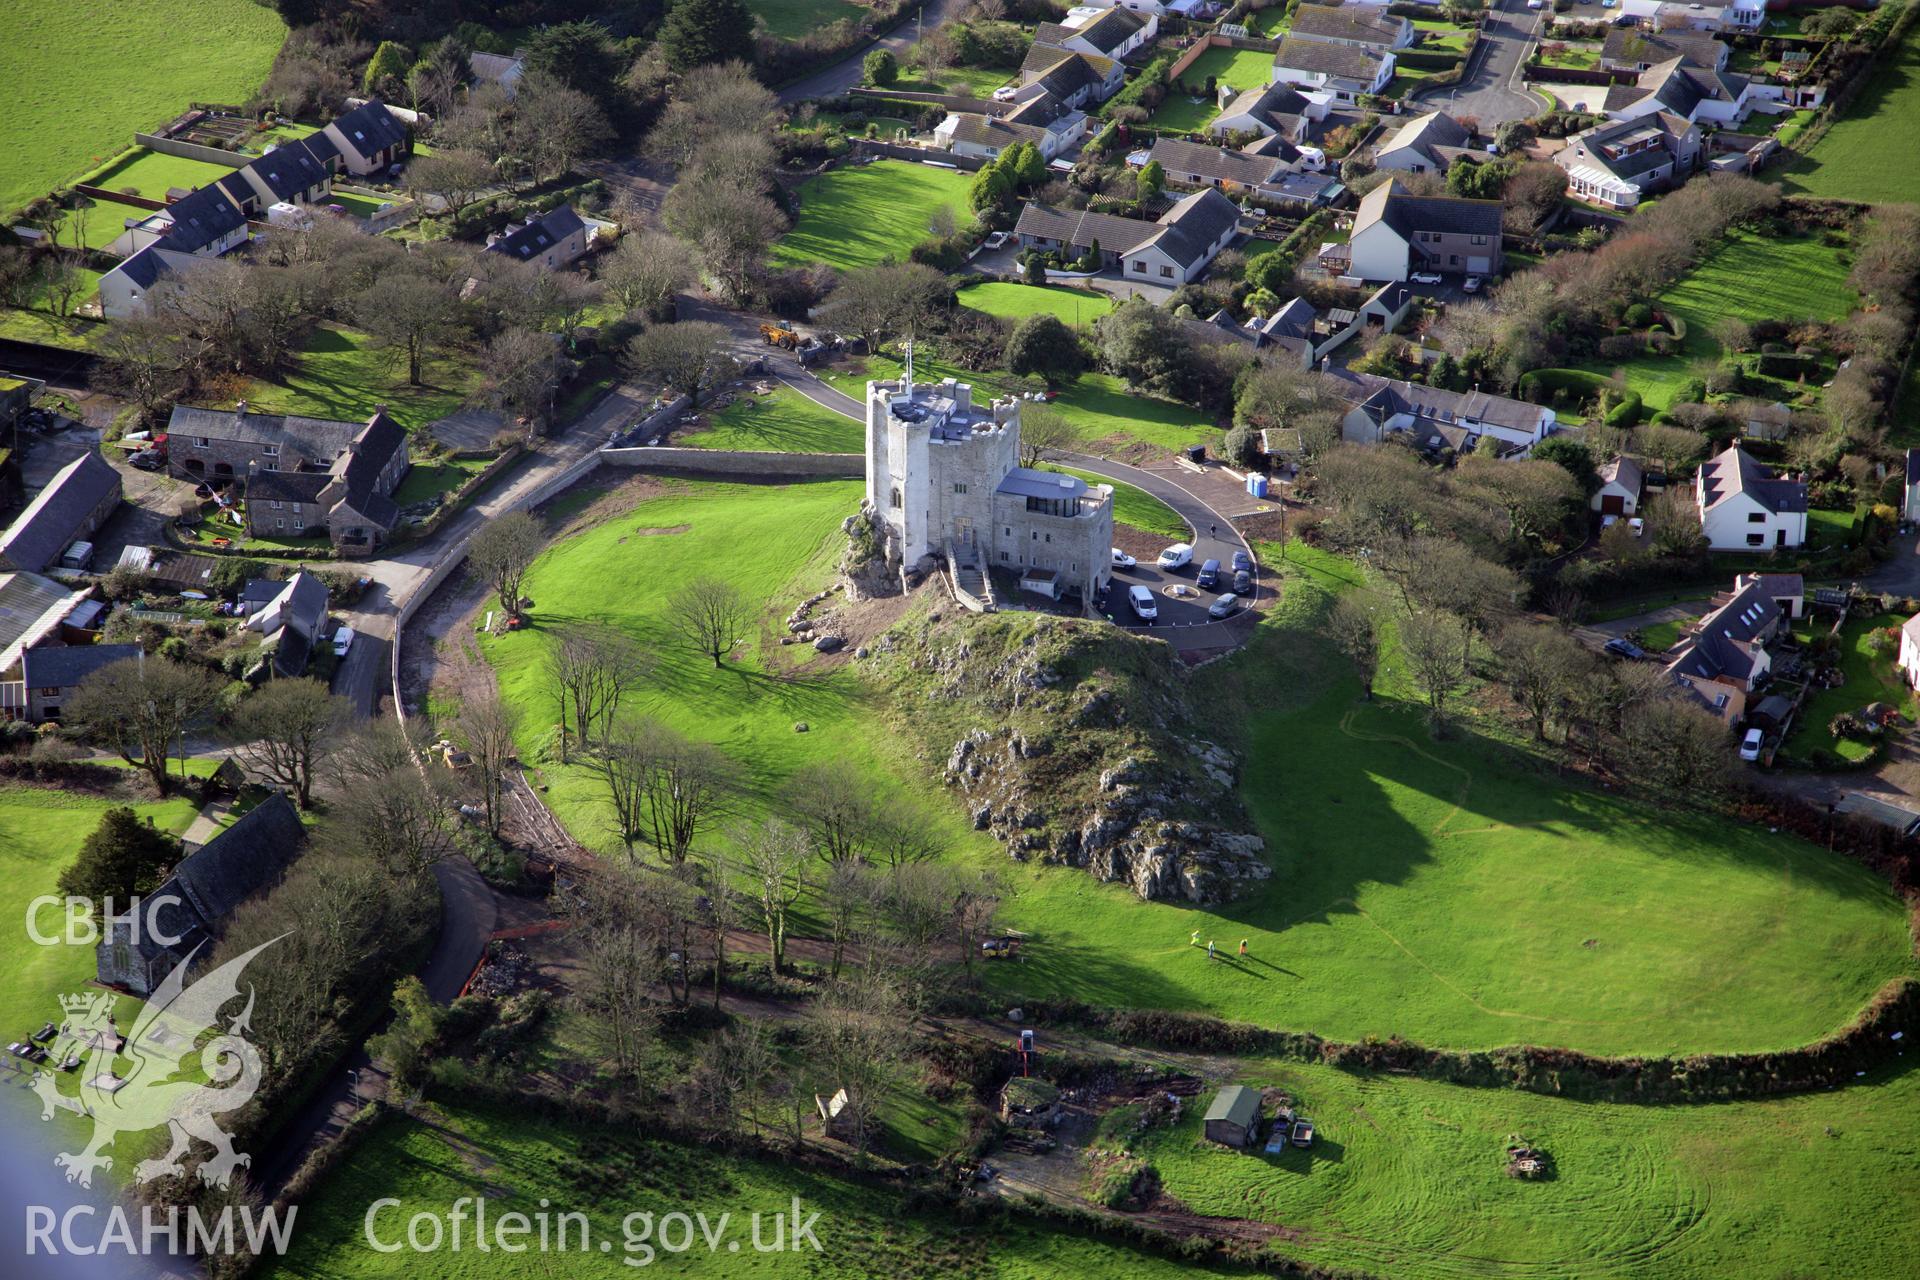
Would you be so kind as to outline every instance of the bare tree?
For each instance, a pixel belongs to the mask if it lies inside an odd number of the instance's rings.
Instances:
[[[170,398],[170,393],[180,380],[181,346],[173,326],[146,310],[112,324],[98,344],[108,378],[141,412],[143,420],[154,419]]]
[[[830,863],[818,884],[816,898],[832,947],[829,976],[839,979],[848,947],[853,944],[867,924],[873,908],[876,893],[873,872],[857,860]]]
[[[1021,466],[1036,468],[1050,455],[1075,443],[1076,437],[1073,427],[1059,410],[1040,402],[1028,402],[1021,407],[1020,442]]]
[[[942,275],[933,268],[919,263],[873,265],[847,274],[819,311],[839,329],[862,337],[874,351],[894,336],[910,339],[926,328],[950,292]]]
[[[1403,616],[1398,629],[1401,649],[1411,678],[1426,700],[1430,724],[1436,735],[1444,730],[1446,704],[1468,676],[1467,651],[1470,628],[1463,619],[1433,609]]]
[[[727,946],[731,933],[741,920],[743,903],[726,882],[726,865],[717,853],[710,851],[701,861],[701,871],[709,888],[706,898],[705,926],[708,940],[712,982],[712,1008],[720,1009],[726,966]]]
[[[1379,659],[1379,640],[1374,615],[1377,603],[1366,597],[1345,594],[1336,600],[1328,616],[1328,636],[1353,667],[1362,685],[1364,699],[1372,700]]]
[[[805,831],[817,856],[830,867],[860,861],[880,807],[871,783],[857,771],[844,765],[823,762],[806,766],[793,773],[782,794],[792,818]]]
[[[748,635],[753,619],[753,606],[738,589],[718,579],[702,576],[681,590],[670,610],[671,625],[685,642],[710,658],[714,667],[719,669],[725,656]]]
[[[155,655],[147,658],[129,658],[111,663],[84,679],[63,705],[63,719],[83,734],[115,751],[129,764],[138,764],[149,776],[158,794],[165,795],[168,788],[167,762],[169,753],[188,731],[212,711],[222,684],[206,668]]]
[[[962,879],[952,908],[953,930],[962,952],[963,963],[970,978],[979,945],[996,929],[1000,905],[1005,893],[1004,884],[992,869],[984,869]]]
[[[777,975],[784,967],[788,913],[806,891],[805,868],[813,853],[804,832],[776,818],[756,827],[735,832],[734,844],[740,849],[753,883],[762,925],[769,939],[769,970]]]
[[[503,609],[511,616],[520,613],[525,575],[544,544],[544,535],[537,520],[525,511],[515,511],[488,521],[473,535],[468,546],[468,557],[474,568],[493,588]]]
[[[264,780],[290,789],[301,809],[311,808],[314,779],[340,745],[352,710],[346,699],[332,695],[320,681],[305,678],[273,680],[245,698],[232,717],[232,732],[236,740],[235,754],[245,769]]]
[[[537,177],[558,177],[569,172],[580,158],[593,154],[614,135],[599,105],[588,94],[542,77],[525,77],[516,91],[511,153]]]
[[[614,1077],[631,1086],[640,1082],[658,1033],[659,1017],[652,1000],[652,988],[663,977],[661,940],[653,930],[651,917],[634,883],[609,877],[584,882],[586,929],[582,931],[583,947],[573,997],[589,1016],[582,1021],[612,1063]]]
[[[848,980],[835,982],[823,993],[808,1024],[808,1041],[831,1088],[845,1091],[846,1103],[841,1115],[851,1127],[855,1152],[865,1152],[881,1107],[900,1079],[910,1038],[905,1033],[910,1017],[895,985],[885,973],[869,969]]]
[[[759,192],[719,175],[700,175],[678,182],[662,205],[664,225],[698,249],[705,273],[720,285],[727,297],[736,302],[745,299],[764,262],[769,248],[784,230],[787,222],[772,201]]]
[[[560,632],[557,643],[549,649],[546,670],[558,702],[563,735],[571,728],[582,746],[611,733],[614,716],[626,694],[643,681],[653,668],[653,658],[622,632],[606,625],[571,625]]]
[[[503,815],[504,792],[510,768],[517,755],[515,739],[518,718],[516,710],[502,699],[496,688],[488,687],[463,699],[454,725],[472,761],[472,774],[479,788],[488,831],[497,835]]]
[[[543,428],[549,424],[553,398],[559,383],[562,368],[560,351],[552,336],[517,327],[504,330],[488,341],[483,362],[484,394],[502,411]]]
[[[674,296],[697,281],[700,270],[690,247],[675,236],[654,229],[623,237],[612,253],[600,261],[599,279],[626,313],[641,315],[650,320],[669,319]]]
[[[732,374],[735,364],[727,349],[728,333],[721,325],[703,321],[691,321],[672,324],[654,324],[631,339],[626,352],[627,366],[636,376],[689,396],[690,408],[697,408],[703,394]]]
[[[424,744],[424,729],[403,727],[392,720],[375,720],[357,726],[352,738],[331,757],[338,784],[353,800],[336,808],[326,834],[343,849],[356,849],[372,856],[395,880],[416,881],[425,876],[434,864],[459,853],[450,819],[455,803],[455,782],[447,769],[424,769],[416,762]]]
[[[735,772],[726,756],[709,743],[691,741],[656,721],[624,718],[596,745],[595,768],[607,785],[618,831],[631,857],[634,844],[642,839],[657,851],[667,866],[678,867],[686,861],[698,836],[719,819],[736,784]]]
[[[407,187],[416,197],[431,195],[442,200],[456,225],[461,215],[488,187],[499,181],[492,160],[477,150],[454,147],[413,158],[406,169],[404,180]]]
[[[460,301],[448,282],[422,271],[402,269],[384,272],[353,301],[355,321],[405,365],[409,386],[421,386],[424,364],[459,332]]]
[[[706,144],[716,138],[738,135],[766,135],[773,127],[779,108],[777,96],[756,78],[751,69],[738,61],[695,68],[679,78],[670,102],[646,140],[645,151],[656,158],[676,166],[688,164]]]

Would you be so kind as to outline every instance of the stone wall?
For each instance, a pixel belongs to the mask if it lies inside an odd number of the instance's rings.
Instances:
[[[726,451],[675,447],[604,448],[597,456],[612,466],[756,479],[862,478],[865,473],[864,455]]]
[[[257,157],[197,144],[153,134],[134,133],[135,143],[158,153],[210,163],[218,164],[237,169]]]

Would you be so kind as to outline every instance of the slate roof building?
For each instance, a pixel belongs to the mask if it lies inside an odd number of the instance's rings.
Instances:
[[[1799,574],[1755,574],[1736,577],[1733,591],[1719,595],[1708,612],[1684,630],[1668,658],[1666,670],[1675,683],[1707,708],[1731,722],[1743,715],[1748,696],[1768,677],[1772,661],[1768,647],[1792,618],[1800,615],[1805,585]]]
[[[1504,269],[1502,207],[1501,201],[1411,195],[1396,179],[1390,179],[1361,199],[1350,238],[1351,274],[1366,280],[1406,281],[1414,273],[1497,275]]]
[[[1318,41],[1384,51],[1404,49],[1413,44],[1417,30],[1409,19],[1388,14],[1384,8],[1374,9],[1359,5],[1327,5],[1303,3],[1297,6],[1287,33],[1290,39]]]
[[[21,670],[26,699],[25,719],[32,724],[59,719],[62,703],[87,677],[116,662],[141,655],[140,646],[129,644],[52,645],[28,650],[21,655]]]
[[[1527,402],[1480,391],[1459,392],[1342,369],[1329,369],[1325,375],[1352,407],[1342,422],[1343,438],[1353,443],[1377,443],[1393,432],[1412,432],[1424,447],[1429,437],[1445,429],[1461,433],[1454,448],[1476,449],[1482,437],[1493,437],[1501,455],[1522,454],[1558,428],[1554,410]]]
[[[1700,128],[1677,114],[1662,111],[1629,119],[1608,122],[1570,136],[1565,147],[1552,157],[1555,164],[1567,171],[1570,190],[1579,198],[1614,209],[1633,209],[1643,197],[1680,185],[1701,166],[1703,154]]]
[[[248,615],[245,627],[266,637],[265,646],[271,650],[273,674],[287,679],[304,674],[313,646],[320,640],[328,611],[329,595],[324,584],[312,574],[302,571],[282,584],[280,591],[262,607]]]
[[[1238,233],[1239,209],[1217,190],[1209,188],[1184,197],[1156,222],[1082,210],[1062,210],[1032,202],[1024,206],[1014,232],[1023,245],[1085,253],[1097,243],[1104,266],[1118,265],[1127,278],[1172,285],[1187,283],[1203,274],[1208,264]]]
[[[1805,543],[1807,524],[1807,487],[1803,479],[1780,477],[1736,445],[1705,462],[1696,475],[1695,496],[1703,535],[1713,550],[1765,551],[1778,547],[1796,547]]]
[[[1752,82],[1738,74],[1695,66],[1682,57],[1675,57],[1647,68],[1632,85],[1613,85],[1607,90],[1602,109],[1613,120],[1625,120],[1667,111],[1690,122],[1737,123],[1750,112],[1754,98]]]
[[[485,251],[513,260],[555,270],[570,264],[585,254],[594,236],[593,231],[570,205],[562,205],[538,217],[531,217],[522,225],[509,227],[488,237]]]
[[[1472,146],[1472,135],[1456,120],[1445,112],[1433,111],[1410,119],[1375,148],[1374,168],[1416,173],[1445,173],[1454,160],[1464,155],[1483,158],[1485,153]]]
[[[143,907],[138,931],[125,919],[110,922],[106,937],[96,947],[96,973],[98,982],[144,996],[151,994],[177,966],[193,955],[196,965],[204,962],[211,945],[224,931],[225,922],[241,904],[275,884],[304,850],[306,835],[297,810],[285,795],[275,792],[206,844],[183,858]]]
[[[1337,102],[1349,103],[1363,95],[1380,93],[1393,79],[1396,59],[1390,50],[1290,37],[1285,39],[1275,53],[1271,78],[1276,83],[1291,85],[1301,90],[1318,90],[1330,93]]]
[[[386,169],[406,156],[410,147],[410,135],[406,125],[382,102],[376,99],[362,104],[328,124],[316,138],[324,137],[347,172],[359,176],[369,176]]]
[[[1228,85],[1218,87],[1222,101],[1219,114],[1207,125],[1207,133],[1217,137],[1247,133],[1281,138],[1294,145],[1305,145],[1313,139],[1316,124],[1326,117],[1326,105],[1308,98],[1296,88],[1284,83],[1270,83],[1234,93]]]
[[[37,573],[56,562],[71,544],[90,538],[117,510],[122,494],[122,476],[94,449],[90,448],[56,473],[7,529],[0,533],[0,569]]]
[[[1715,71],[1725,70],[1730,54],[1729,46],[1706,33],[1681,30],[1655,31],[1638,26],[1609,29],[1601,51],[1601,65],[1607,69],[1630,70],[1638,74],[1677,57],[1688,65]]]

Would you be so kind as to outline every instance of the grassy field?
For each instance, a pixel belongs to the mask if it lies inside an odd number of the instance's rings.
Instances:
[[[1174,540],[1188,539],[1193,532],[1174,510],[1158,499],[1136,487],[1085,471],[1048,464],[1042,469],[1061,471],[1078,477],[1089,484],[1104,484],[1113,487],[1114,522]]]
[[[1920,1230],[1920,1164],[1911,1116],[1920,1099],[1920,1074],[1911,1069],[1834,1092],[1762,1102],[1690,1107],[1638,1107],[1583,1103],[1510,1091],[1463,1089],[1411,1079],[1366,1078],[1315,1065],[1263,1062],[1242,1072],[1246,1083],[1287,1089],[1317,1125],[1312,1150],[1236,1152],[1200,1139],[1204,1094],[1176,1127],[1150,1130],[1133,1144],[1157,1171],[1168,1194],[1200,1213],[1283,1224],[1299,1233],[1279,1248],[1300,1260],[1404,1280],[1565,1280],[1721,1280],[1728,1277],[1892,1278],[1911,1274],[1910,1242]],[[1529,1182],[1505,1176],[1506,1146],[1518,1139],[1549,1152],[1556,1176]]]
[[[674,442],[689,447],[731,450],[825,453],[861,453],[864,447],[864,431],[861,423],[824,407],[785,386],[777,386],[770,396],[745,395],[708,420],[706,427]]]
[[[846,1183],[794,1166],[619,1135],[476,1108],[444,1106],[431,1109],[431,1123],[391,1119],[330,1176],[317,1197],[302,1207],[292,1250],[260,1271],[279,1280],[347,1280],[390,1276],[524,1278],[631,1275],[650,1261],[675,1276],[803,1276],[829,1280],[875,1277],[965,1277],[969,1280],[1044,1280],[1064,1276],[1156,1280],[1222,1273],[1140,1253],[1090,1237],[1013,1222],[971,1231],[951,1219],[903,1210],[894,1192]],[[408,1218],[420,1211],[443,1216],[458,1197],[486,1194],[490,1224],[510,1210],[585,1213],[592,1229],[587,1253],[473,1251],[468,1220],[468,1251],[417,1255],[374,1253],[362,1232],[370,1205],[389,1196],[401,1202],[380,1212],[374,1228],[382,1241],[404,1240]],[[721,1242],[711,1252],[696,1231],[694,1248],[677,1255],[629,1246],[627,1214],[703,1213]],[[761,1252],[752,1249],[752,1215],[789,1214],[797,1196],[803,1220],[816,1211],[819,1251]],[[773,1224],[763,1220],[763,1241],[772,1244]],[[578,1250],[576,1227],[568,1240]]]
[[[1722,350],[1709,331],[1715,320],[1728,315],[1750,322],[1766,319],[1835,321],[1848,313],[1858,300],[1846,284],[1847,269],[1837,250],[1812,237],[1777,239],[1735,230],[1724,244],[1659,297],[1658,309],[1679,316],[1688,330],[1676,354],[1663,357],[1644,355],[1621,366],[1596,361],[1580,366],[1609,376],[1615,367],[1624,368],[1629,386],[1641,394],[1649,412],[1668,407],[1683,384],[1691,378],[1690,363],[1701,358],[1719,359]]]
[[[286,31],[273,9],[244,0],[127,0],[77,13],[68,0],[15,0],[6,8],[6,65],[12,90],[0,137],[7,163],[0,167],[0,211],[11,211],[105,160],[130,143],[133,131],[153,128],[187,109],[190,101],[245,102],[260,86]]]
[[[0,911],[11,924],[5,932],[4,966],[0,966],[0,1029],[10,1041],[50,1019],[58,1021],[58,994],[82,990],[95,971],[92,946],[39,946],[30,939],[24,924],[31,899],[56,892],[56,881],[113,801],[93,796],[47,789],[8,786],[0,788]],[[137,812],[176,834],[185,830],[197,812],[188,800],[178,797],[135,805]],[[44,934],[60,932],[59,911],[47,910],[37,922]]]
[[[912,69],[902,68],[901,77],[893,87],[901,90],[933,92],[946,92],[963,96],[989,97],[993,90],[1009,82],[1017,73],[1017,68],[1005,67],[956,66],[942,69],[932,81],[921,79]]]
[[[1039,286],[1002,282],[988,282],[970,286],[958,293],[957,298],[963,306],[1003,318],[1017,320],[1036,314],[1051,314],[1070,325],[1086,324],[1111,310],[1115,303],[1106,295],[1057,286]]]
[[[404,362],[396,362],[366,332],[328,325],[316,328],[301,351],[298,368],[279,382],[253,381],[248,397],[250,406],[262,413],[299,414],[350,422],[369,418],[378,404],[387,404],[390,414],[409,430],[417,430],[460,409],[478,386],[478,371],[456,356],[443,356],[428,363],[423,370],[423,386],[408,387]]]
[[[457,488],[489,465],[487,459],[463,459],[444,458],[432,463],[414,462],[391,497],[401,507],[424,501]]]
[[[1543,1042],[1605,1053],[1701,1052],[1784,1047],[1816,1038],[1847,1022],[1885,980],[1914,970],[1902,907],[1877,878],[1804,842],[1695,813],[1662,810],[1573,786],[1470,734],[1436,745],[1410,700],[1357,701],[1354,681],[1311,638],[1335,577],[1294,576],[1252,648],[1200,676],[1199,706],[1251,708],[1243,725],[1224,715],[1219,732],[1249,760],[1240,789],[1267,841],[1274,877],[1244,899],[1210,911],[1136,900],[1130,891],[1073,872],[1016,865],[1009,919],[1042,940],[1022,963],[992,973],[1007,995],[1050,995],[1104,1004],[1192,1010],[1344,1038],[1390,1033],[1457,1047]],[[1252,961],[1211,965],[1187,940],[1194,929],[1230,950],[1249,938]],[[1352,576],[1336,562],[1325,573]],[[1284,564],[1268,547],[1263,562]]]
[[[1206,440],[1216,429],[1211,421],[1189,407],[1128,391],[1124,381],[1110,374],[1086,373],[1062,390],[1053,404],[1073,426],[1081,447],[1125,446],[1137,443],[1170,450]],[[865,380],[900,377],[902,363],[891,356],[877,355],[832,368],[822,375],[829,383],[857,397],[863,396]],[[916,378],[936,379],[949,376],[974,384],[976,399],[1008,383],[1002,374],[967,371],[916,355]]]
[[[904,262],[911,248],[930,237],[930,222],[937,210],[948,207],[962,223],[971,218],[967,206],[969,174],[901,161],[884,160],[865,165],[844,165],[808,181],[800,187],[801,210],[795,227],[777,244],[773,258],[778,266],[800,266],[819,262],[846,269],[872,265],[888,258]]]
[[[152,211],[127,203],[96,198],[85,211],[83,241],[89,249],[105,249],[126,232],[128,219],[139,221],[151,216]],[[74,232],[71,225],[77,214],[69,212],[60,232],[63,243],[71,244]]]
[[[1839,665],[1846,678],[1841,686],[1814,690],[1806,700],[1785,745],[1787,751],[1802,761],[1816,747],[1826,747],[1846,759],[1863,759],[1871,752],[1868,743],[1833,739],[1828,728],[1833,717],[1844,712],[1860,712],[1869,702],[1886,702],[1911,720],[1916,711],[1914,696],[1895,665],[1897,642],[1881,656],[1874,656],[1867,644],[1873,631],[1899,627],[1906,618],[1891,613],[1875,616],[1851,615],[1840,631]]]
[[[1891,132],[1920,118],[1920,26],[1909,29],[1898,53],[1882,62],[1844,115],[1815,143],[1807,156],[1796,158],[1774,172],[1789,193],[1872,202],[1920,202],[1920,169],[1909,163],[1890,163],[1886,145]]]
[[[196,189],[215,182],[235,172],[234,167],[159,153],[142,148],[137,149],[87,177],[87,184],[118,192],[128,191],[148,199],[164,200],[170,188]]]
[[[861,20],[868,10],[848,0],[751,0],[746,6],[752,14],[764,22],[769,35],[782,39],[794,39],[843,19]]]

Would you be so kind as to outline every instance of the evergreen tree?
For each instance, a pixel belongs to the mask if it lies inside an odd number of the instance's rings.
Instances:
[[[1144,201],[1157,197],[1163,190],[1165,185],[1165,175],[1164,168],[1159,161],[1150,160],[1140,171],[1136,180],[1137,199]]]
[[[678,72],[698,66],[735,60],[751,63],[754,51],[753,16],[742,0],[679,0],[673,6],[661,31],[658,43],[670,67]]]
[[[402,86],[408,72],[411,59],[405,46],[392,41],[382,41],[365,69],[363,87],[368,95],[383,96],[393,92]]]
[[[1008,342],[1005,357],[1008,371],[1016,375],[1038,375],[1052,387],[1070,381],[1081,373],[1085,366],[1085,357],[1078,339],[1064,322],[1054,315],[1042,313],[1026,317],[1018,324]]]
[[[74,862],[61,875],[57,886],[63,894],[100,900],[109,896],[115,899],[115,909],[132,896],[149,892],[158,885],[160,871],[179,860],[180,843],[137,816],[131,807],[119,806],[105,811],[97,828],[89,835]]]
[[[892,86],[897,82],[899,71],[897,59],[891,51],[884,49],[875,49],[867,54],[863,62],[864,77],[868,84],[882,88]]]

